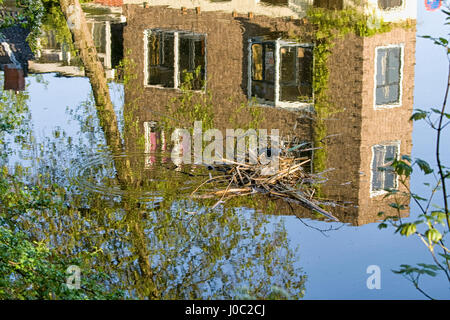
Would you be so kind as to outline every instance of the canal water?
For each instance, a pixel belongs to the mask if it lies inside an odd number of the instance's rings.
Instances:
[[[41,56],[30,63],[23,92],[2,91],[4,119],[10,109],[24,117],[18,129],[3,135],[2,162],[26,185],[38,185],[53,192],[55,205],[49,209],[32,209],[21,217],[31,234],[69,257],[80,257],[93,272],[104,272],[111,278],[103,284],[108,288],[124,290],[126,297],[175,299],[194,298],[266,298],[275,292],[292,299],[424,299],[423,295],[405,278],[393,272],[403,264],[432,263],[431,257],[419,238],[399,236],[393,227],[379,230],[379,211],[389,212],[391,200],[384,198],[384,187],[401,187],[396,177],[388,171],[382,174],[373,169],[374,163],[384,165],[389,154],[408,154],[427,161],[435,168],[434,150],[435,132],[423,122],[408,122],[412,109],[441,108],[447,82],[448,63],[445,51],[421,35],[449,37],[444,14],[439,11],[429,11],[419,2],[415,29],[376,35],[365,42],[350,36],[332,48],[329,88],[340,111],[327,113],[325,121],[310,120],[308,81],[308,47],[279,44],[256,15],[254,22],[241,19],[237,28],[247,37],[259,32],[268,37],[252,43],[252,66],[227,56],[227,52],[247,50],[245,43],[234,43],[231,35],[222,34],[224,42],[229,40],[228,49],[222,49],[216,36],[202,32],[202,26],[189,20],[185,25],[194,25],[198,33],[156,31],[156,25],[145,26],[139,19],[146,8],[131,5],[126,14],[127,23],[124,27],[117,14],[110,14],[99,24],[92,23],[93,34],[109,81],[110,93],[125,148],[122,153],[111,153],[97,112],[89,78],[84,76],[80,61],[67,56],[70,51],[52,43],[56,36],[46,29]],[[220,129],[245,127],[254,116],[241,109],[230,111],[230,105],[241,105],[240,97],[250,95],[262,105],[270,101],[292,107],[292,87],[289,76],[297,77],[304,98],[296,111],[270,106],[263,107],[258,129],[279,129],[287,140],[317,146],[318,128],[327,128],[319,149],[302,153],[311,156],[311,171],[321,170],[326,180],[317,192],[326,209],[341,220],[335,222],[299,205],[254,194],[217,204],[218,199],[197,199],[189,196],[204,180],[221,174],[203,165],[181,165],[174,160],[169,146],[171,130],[184,121],[201,120],[206,123],[211,110],[214,125]],[[192,83],[197,94],[201,86],[196,81],[211,74],[210,93],[202,95],[201,107],[190,100],[192,91],[173,87],[178,77],[169,62],[175,60],[168,47],[173,48],[175,41],[181,50],[178,68],[199,70]],[[420,286],[434,298],[450,299],[450,289],[444,274],[434,277],[422,276]],[[416,170],[407,184],[415,194],[427,196],[434,177]],[[373,91],[373,72],[387,62],[390,84],[381,93]],[[373,113],[373,100],[394,99],[402,95],[403,105]],[[403,214],[404,221],[416,221],[419,214],[417,206],[412,201]],[[372,266],[380,269],[379,288],[369,288]],[[450,161],[449,132],[444,134],[442,153],[445,162]],[[278,60],[282,60],[281,81],[272,74],[271,64]],[[374,67],[377,61],[365,55],[376,51],[379,59],[382,54],[393,55]],[[242,74],[252,73],[250,90],[245,76],[235,78],[231,73],[237,70]],[[152,30],[142,45],[135,43],[144,29]],[[396,64],[389,36],[394,43],[401,42]],[[99,18],[103,14],[91,10],[87,16]],[[345,65],[353,57],[360,67]],[[223,119],[237,118],[235,127]],[[220,67],[220,55],[222,51],[225,67]],[[189,113],[195,106],[203,112]],[[223,107],[214,103],[231,102]],[[289,72],[296,68],[300,76]],[[150,47],[151,40],[160,47]],[[394,74],[402,65],[400,76]],[[382,86],[381,75],[375,79]],[[401,83],[396,90],[396,76]],[[293,66],[283,62],[293,60]],[[91,256],[82,253],[97,252]]]

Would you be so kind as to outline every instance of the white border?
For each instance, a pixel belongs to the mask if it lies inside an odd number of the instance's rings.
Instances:
[[[373,105],[375,110],[379,110],[400,107],[403,105],[403,89],[404,67],[404,51],[405,43],[400,43],[398,44],[394,44],[383,46],[378,46],[375,48],[374,71],[374,80],[373,87],[374,85],[373,94]],[[377,76],[378,66],[377,64],[378,60],[378,49],[387,49],[389,48],[400,48],[400,72],[399,95],[399,101],[398,103],[382,105],[377,105],[376,102],[377,80]]]
[[[377,144],[376,144],[371,147],[371,151],[372,155],[370,165],[370,197],[372,198],[387,194],[388,192],[385,190],[381,190],[373,191],[373,169],[374,156],[375,158],[374,148],[378,146],[384,147],[389,146],[396,146],[398,149],[397,155],[397,159],[400,159],[401,149],[401,143],[400,139],[395,141],[382,142]],[[399,187],[399,177],[397,174],[396,181],[396,189],[400,188]]]

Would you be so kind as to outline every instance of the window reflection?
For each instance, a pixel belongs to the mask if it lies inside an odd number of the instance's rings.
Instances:
[[[251,88],[250,97],[256,97],[259,103],[270,105],[281,106],[285,103],[291,104],[308,103],[313,103],[313,89],[312,85],[313,73],[313,49],[310,45],[300,44],[280,40],[272,41],[260,41],[254,40],[250,47],[251,61]]]
[[[174,34],[160,31],[152,31],[148,38],[148,52],[149,68],[148,73],[149,75],[148,80],[148,84],[153,85],[160,85],[164,87],[174,87]]]
[[[378,48],[377,53],[376,97],[376,105],[383,105],[396,104],[400,103],[401,83],[401,47],[390,47],[388,48]]]
[[[205,75],[206,41],[205,36],[192,34],[180,34],[179,39],[179,79],[184,83],[189,82],[189,88],[193,90],[200,90],[204,87]],[[192,78],[188,77],[187,73],[192,74]]]
[[[312,86],[313,62],[313,57],[312,50],[307,48],[292,46],[281,48],[281,60],[280,99],[282,101],[286,101],[293,102],[297,101],[306,102],[313,102],[311,101],[313,94]]]
[[[178,88],[183,84],[187,85],[187,88],[193,90],[201,90],[204,86],[206,79],[206,36],[185,32],[150,30],[147,41],[148,69],[147,84],[159,86],[167,88]]]
[[[372,193],[378,193],[383,191],[387,189],[397,189],[397,176],[392,167],[391,166],[393,160],[397,158],[399,154],[399,143],[393,143],[391,144],[381,145],[377,145],[373,146],[372,178],[371,189]]]

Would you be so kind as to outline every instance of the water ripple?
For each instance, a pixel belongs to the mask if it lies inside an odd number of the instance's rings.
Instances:
[[[129,197],[140,201],[151,202],[159,202],[162,200],[161,191],[158,187],[161,183],[170,182],[170,183],[179,182],[185,186],[177,189],[179,195],[187,193],[187,190],[192,182],[186,179],[186,169],[180,170],[171,162],[168,154],[160,153],[126,153],[113,155],[106,152],[102,152],[88,156],[81,162],[76,160],[71,163],[71,167],[69,171],[69,176],[73,183],[82,191],[94,192],[109,197]],[[119,183],[117,165],[126,163],[127,172],[126,177],[133,177],[133,181],[140,181],[128,184]]]

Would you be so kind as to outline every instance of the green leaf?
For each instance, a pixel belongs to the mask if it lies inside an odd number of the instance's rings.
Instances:
[[[450,254],[440,253],[438,254],[447,260],[450,260]]]
[[[417,228],[415,224],[413,223],[407,223],[400,225],[396,231],[396,232],[400,232],[400,234],[405,236],[408,237],[416,232]]]
[[[405,206],[400,204],[400,205],[396,203],[392,203],[390,204],[389,205],[389,206],[395,209],[400,210],[404,210],[405,208]]]
[[[387,228],[389,226],[385,223],[381,223],[378,225],[378,229],[381,229],[379,230]]]
[[[433,228],[434,229],[430,229],[425,232],[425,235],[429,241],[433,242],[437,242],[441,240],[442,239],[442,235],[441,234],[437,229]]]
[[[414,268],[409,265],[402,264],[401,266],[400,264],[401,269],[399,270],[391,270],[395,273],[400,274],[409,274],[416,271],[417,269],[418,268]]]
[[[446,46],[447,44],[448,46],[448,40],[444,38],[440,37],[439,39],[440,43]]]
[[[424,271],[422,272],[428,275],[433,276],[433,277],[437,275],[437,273],[430,270],[425,269],[421,271]]]
[[[430,109],[435,113],[440,115],[442,112],[441,110],[433,108]]]
[[[416,265],[420,266],[425,269],[430,269],[436,271],[440,270],[441,269],[437,266],[432,264],[419,263]]]
[[[410,121],[417,121],[423,119],[425,119],[428,115],[429,113],[427,111],[421,110],[416,110],[418,111],[414,112],[410,119]]]
[[[435,220],[437,223],[441,223],[441,224],[445,225],[444,220],[445,222],[446,217],[445,213],[442,211],[433,211],[432,210],[431,215]]]
[[[409,162],[410,164],[412,161],[412,160],[410,156],[408,155],[403,155],[402,154],[401,159]]]
[[[426,161],[420,159],[416,159],[416,164],[418,164],[420,169],[426,174],[424,175],[431,174],[433,172],[433,168],[432,170],[430,166]]]
[[[409,177],[413,171],[412,167],[410,165],[403,161],[395,160],[392,165],[392,168],[393,166],[395,172],[399,175],[403,175],[407,177]]]
[[[422,201],[427,201],[428,199],[422,197],[416,194],[411,194],[412,197],[417,200]]]

